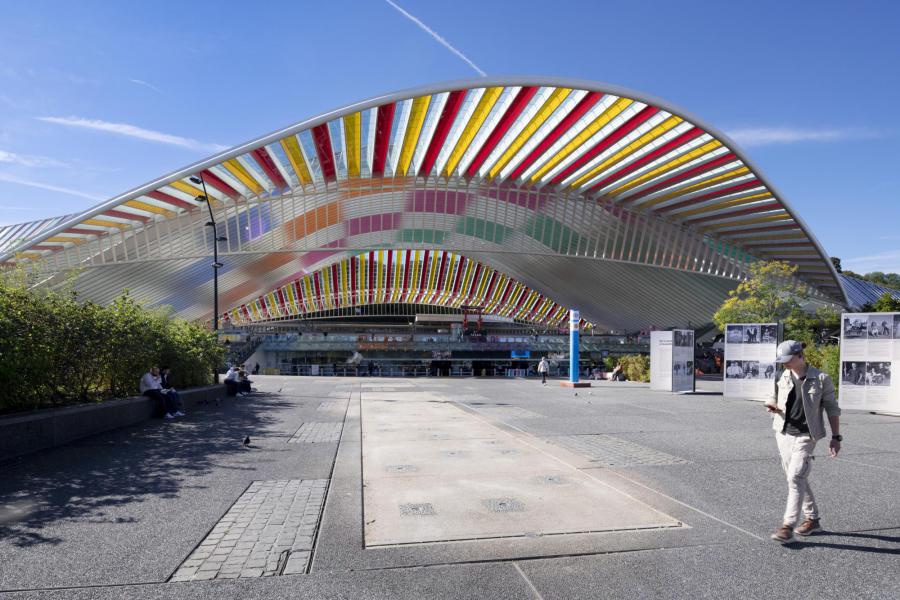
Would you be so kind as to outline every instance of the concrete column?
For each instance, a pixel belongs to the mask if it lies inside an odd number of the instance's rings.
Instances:
[[[570,329],[570,368],[569,381],[574,384],[579,382],[579,330],[580,314],[578,310],[570,310],[570,317],[569,321]]]

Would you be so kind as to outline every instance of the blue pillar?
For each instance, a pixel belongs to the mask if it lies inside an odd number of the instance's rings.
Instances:
[[[570,318],[569,322],[570,328],[570,366],[569,381],[572,383],[579,383],[579,331],[580,313],[576,310],[570,310]]]

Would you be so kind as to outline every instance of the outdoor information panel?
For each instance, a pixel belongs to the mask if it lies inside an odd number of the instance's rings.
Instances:
[[[778,325],[773,323],[754,323],[750,324],[726,324],[724,358],[725,369],[724,396],[731,398],[743,398],[764,401],[770,400],[774,396],[777,367],[775,362],[778,342]]]
[[[896,383],[891,376],[892,363],[900,360],[900,313],[843,313],[842,317],[840,358],[841,362],[841,380],[839,390],[839,399],[841,407],[900,414],[900,383]]]
[[[651,331],[650,384],[650,390],[678,392],[694,392],[694,332],[690,330],[675,330],[671,331]]]

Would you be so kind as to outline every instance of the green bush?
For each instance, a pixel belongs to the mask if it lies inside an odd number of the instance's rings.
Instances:
[[[650,360],[649,356],[641,354],[634,354],[632,355],[625,355],[619,358],[619,364],[621,364],[626,378],[630,381],[650,382]]]
[[[95,401],[137,394],[140,377],[153,365],[168,364],[173,370],[173,383],[180,388],[211,383],[214,366],[222,362],[223,352],[212,333],[200,325],[171,318],[167,310],[148,310],[125,293],[108,306],[79,301],[74,293],[39,292],[28,289],[17,274],[6,273],[0,280],[0,413],[4,413]]]

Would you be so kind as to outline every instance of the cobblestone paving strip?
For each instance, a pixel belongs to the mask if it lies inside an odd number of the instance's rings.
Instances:
[[[322,411],[339,411],[343,412],[346,408],[347,404],[347,400],[329,400],[321,402],[317,408],[317,410]]]
[[[324,499],[328,479],[301,480],[254,481],[250,486],[172,576],[170,582],[200,580],[259,577],[306,572]]]
[[[340,439],[343,423],[337,422],[307,422],[302,424],[292,437],[288,441],[288,443],[317,443],[338,442]]]
[[[582,455],[592,461],[611,467],[623,467],[640,466],[685,464],[689,461],[660,451],[609,435],[593,434],[585,435],[560,436],[549,438],[550,441],[566,449]]]

